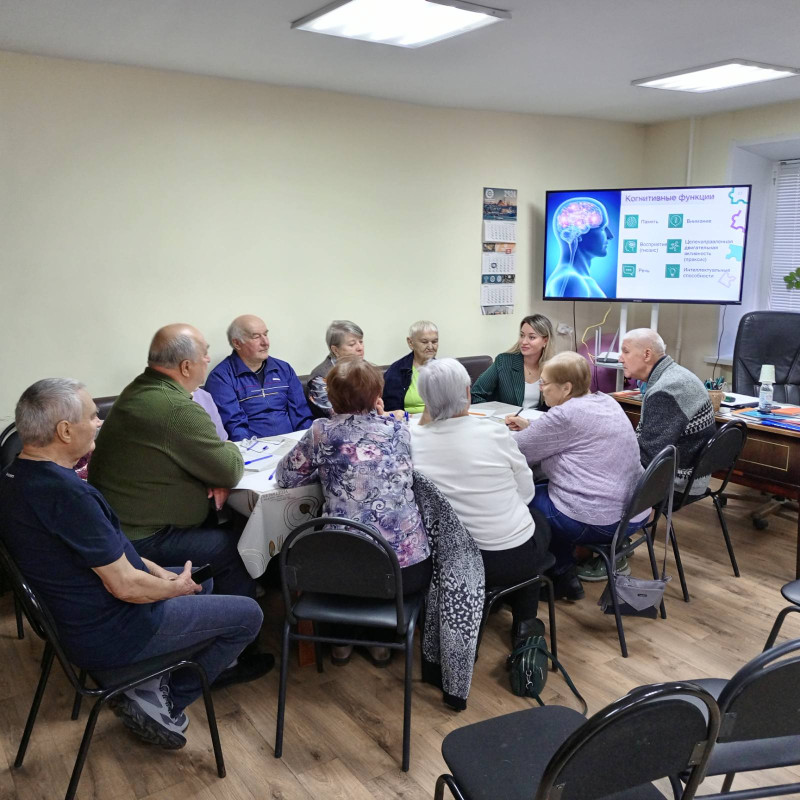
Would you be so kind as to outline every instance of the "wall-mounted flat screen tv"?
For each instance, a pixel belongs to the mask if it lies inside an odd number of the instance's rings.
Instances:
[[[751,185],[601,190],[547,191],[543,300],[568,300],[734,304],[741,303]]]

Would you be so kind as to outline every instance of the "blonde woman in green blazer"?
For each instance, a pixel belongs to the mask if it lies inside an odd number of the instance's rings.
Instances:
[[[536,314],[525,317],[521,322],[518,342],[507,352],[498,355],[490,367],[478,377],[472,388],[472,403],[496,401],[526,408],[547,409],[540,390],[539,383],[542,367],[553,354],[554,347],[553,342],[554,333],[551,321],[545,315]]]

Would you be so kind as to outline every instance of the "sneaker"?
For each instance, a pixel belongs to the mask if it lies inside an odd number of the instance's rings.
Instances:
[[[333,646],[331,649],[331,660],[333,665],[342,666],[348,664],[351,659],[353,649],[353,645],[347,645],[343,646]]]
[[[577,575],[580,580],[586,582],[598,582],[607,580],[607,572],[605,563],[601,557],[598,556],[593,559],[579,566],[577,570]],[[616,573],[622,575],[626,576],[631,574],[631,569],[625,556],[621,556],[616,563]]]
[[[391,660],[391,651],[388,647],[382,646],[371,646],[367,648],[372,663],[375,667],[382,668],[388,667]]]
[[[273,655],[268,653],[253,653],[246,655],[242,653],[239,657],[236,664],[222,671],[211,685],[211,689],[217,689],[238,683],[247,682],[257,679],[268,673],[274,666],[275,660]]]
[[[113,706],[114,713],[122,719],[124,725],[141,739],[149,743],[156,744],[166,749],[179,749],[186,745],[186,739],[183,734],[188,726],[189,720],[185,712],[174,714],[169,688],[169,676],[164,675],[159,678],[126,691],[118,697]]]

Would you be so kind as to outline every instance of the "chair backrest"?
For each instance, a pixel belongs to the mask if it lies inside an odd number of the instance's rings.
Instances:
[[[771,311],[758,311],[745,314],[740,320],[735,341],[732,369],[733,392],[757,397],[759,391],[759,381],[761,366],[765,363],[775,365],[774,401],[800,404],[800,313]]]
[[[9,467],[16,457],[22,451],[22,445],[14,423],[12,423],[4,429],[0,435],[0,470],[4,470]]]
[[[68,678],[76,690],[80,688],[80,683],[73,667],[62,648],[55,623],[49,611],[22,574],[13,558],[2,541],[0,539],[0,569],[8,579],[12,589],[20,602],[26,618],[35,633],[52,647]]]
[[[477,378],[490,367],[493,361],[492,356],[486,355],[459,357],[457,359],[466,369],[473,384]]]
[[[724,490],[734,466],[739,457],[746,442],[748,433],[746,424],[741,420],[734,420],[722,425],[698,453],[693,464],[691,474],[682,495],[684,499],[688,498],[696,478],[710,475],[717,472],[726,471],[723,485],[717,490],[717,494]]]
[[[618,532],[623,532],[627,530],[628,522],[647,509],[654,508],[660,514],[664,509],[665,504],[671,505],[677,458],[676,448],[672,445],[668,445],[654,457],[639,480],[618,527]]]
[[[721,726],[718,740],[725,743],[732,742],[800,735],[800,716],[797,710],[797,692],[800,685],[800,638],[785,642],[758,655],[739,670],[728,682],[719,696]]]
[[[639,687],[592,716],[563,743],[546,768],[534,800],[591,800],[604,797],[689,770],[689,777],[681,798],[687,800],[694,796],[718,732],[720,719],[718,707],[712,696],[702,688],[686,682],[675,682]]]
[[[282,545],[279,563],[285,606],[287,610],[291,608],[291,592],[302,591],[395,601],[397,610],[399,631],[405,631],[405,619],[403,603],[402,574],[397,557],[391,546],[376,530],[365,524],[345,518],[322,517],[304,522],[288,536]]]

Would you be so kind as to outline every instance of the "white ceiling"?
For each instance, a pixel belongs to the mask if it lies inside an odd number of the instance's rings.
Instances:
[[[631,80],[736,57],[788,66],[800,67],[800,0],[489,0],[482,3],[511,10],[512,19],[469,34],[415,50],[365,43],[291,30],[289,22],[325,5],[324,0],[0,0],[0,49],[166,69],[284,85],[319,88],[438,106],[568,115],[645,123],[800,99],[800,77],[702,95],[668,92],[632,87]]]

